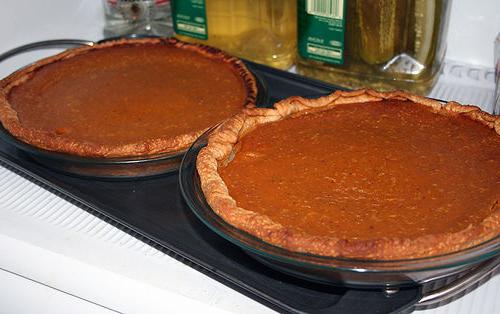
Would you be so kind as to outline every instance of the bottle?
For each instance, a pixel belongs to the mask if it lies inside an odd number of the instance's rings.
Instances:
[[[105,22],[104,33],[105,37],[113,37],[129,35],[149,35],[167,37],[172,36],[173,32],[170,0],[103,0],[106,23]]]
[[[294,64],[296,52],[296,0],[173,0],[172,7],[175,36],[184,41],[203,43],[224,50],[230,54],[259,63],[265,64],[282,69],[288,69]]]
[[[426,94],[435,83],[444,58],[449,10],[451,1],[444,0],[298,0],[298,25],[299,29],[297,71],[301,74],[316,78],[349,88],[369,87],[380,90],[404,89],[417,94]]]

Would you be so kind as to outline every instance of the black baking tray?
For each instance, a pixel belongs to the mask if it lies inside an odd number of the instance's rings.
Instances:
[[[178,177],[176,173],[139,180],[110,181],[72,176],[53,171],[39,164],[27,154],[8,143],[0,141],[0,158],[7,166],[47,189],[69,196],[77,205],[190,266],[244,294],[280,312],[301,313],[328,313],[332,312],[347,313],[386,313],[410,310],[422,296],[421,286],[417,286],[400,289],[397,294],[388,294],[381,290],[360,290],[324,285],[301,280],[278,272],[263,265],[229,242],[215,234],[199,221],[184,202],[179,190]],[[264,66],[248,62],[248,67],[265,81],[269,91],[270,103],[295,95],[315,97],[329,93],[340,88],[328,84]]]

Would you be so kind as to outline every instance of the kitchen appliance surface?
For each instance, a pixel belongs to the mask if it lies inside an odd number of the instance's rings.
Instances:
[[[5,142],[0,142],[0,158],[3,162],[45,188],[58,191],[69,196],[81,207],[119,227],[138,238],[252,298],[279,311],[288,312],[327,312],[335,310],[354,313],[364,313],[370,311],[388,312],[413,309],[419,300],[425,297],[422,287],[418,285],[400,288],[394,295],[391,290],[373,289],[352,289],[303,280],[283,273],[266,266],[204,226],[191,211],[182,198],[176,174],[165,175],[143,180],[123,181],[111,181],[85,178],[63,174],[46,168],[24,152]],[[288,73],[249,63],[253,71],[263,79],[269,88],[270,103],[294,95],[313,97],[331,92],[335,87]],[[491,274],[494,269],[490,263],[486,273]],[[485,279],[483,274],[477,279]],[[469,287],[478,282],[474,281]],[[493,265],[498,265],[498,260]]]

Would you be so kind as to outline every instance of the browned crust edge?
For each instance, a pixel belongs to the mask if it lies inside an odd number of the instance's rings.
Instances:
[[[247,92],[247,96],[242,107],[247,108],[255,107],[257,95],[257,85],[255,79],[244,63],[239,59],[229,55],[219,49],[203,45],[183,42],[173,38],[148,38],[146,39],[123,39],[110,41],[92,46],[70,49],[51,57],[43,59],[29,66],[14,73],[0,81],[0,120],[6,130],[19,140],[34,146],[48,150],[89,157],[125,157],[154,155],[179,151],[185,149],[206,130],[199,130],[173,137],[168,136],[150,139],[140,142],[120,145],[104,146],[86,142],[76,142],[70,139],[60,137],[53,132],[24,128],[18,118],[17,114],[8,101],[8,94],[12,88],[21,84],[30,78],[40,68],[51,63],[70,58],[98,49],[103,49],[116,46],[129,45],[162,44],[196,52],[206,57],[229,64],[242,79]]]
[[[219,129],[210,136],[207,146],[200,151],[197,160],[197,167],[203,191],[207,201],[213,210],[227,222],[271,244],[293,251],[325,256],[369,259],[376,260],[390,260],[409,259],[433,256],[454,252],[482,243],[499,235],[500,231],[500,205],[496,202],[496,211],[477,225],[468,227],[458,232],[428,235],[414,239],[389,237],[373,240],[354,240],[315,236],[297,232],[249,209],[241,208],[229,194],[227,187],[218,172],[218,167],[227,164],[235,154],[235,146],[239,139],[259,125],[280,120],[291,115],[299,115],[311,110],[327,110],[340,104],[369,102],[387,99],[407,100],[430,107],[435,113],[449,115],[459,114],[482,123],[500,134],[500,117],[491,115],[474,106],[463,105],[453,102],[442,104],[437,101],[399,91],[384,93],[364,89],[350,92],[338,91],[330,95],[312,100],[299,97],[291,97],[276,104],[274,109],[255,108],[247,110],[224,123]]]

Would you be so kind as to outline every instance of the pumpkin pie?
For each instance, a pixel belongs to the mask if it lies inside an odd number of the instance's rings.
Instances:
[[[294,97],[278,102],[273,109],[256,108],[245,110],[229,120],[210,136],[207,145],[198,154],[197,167],[203,192],[210,207],[228,223],[266,242],[290,251],[325,256],[375,260],[392,260],[422,258],[459,251],[498,237],[500,232],[500,117],[491,115],[474,106],[466,106],[453,102],[443,104],[437,101],[401,92],[379,93],[368,89],[350,92],[339,91],[318,99]]]
[[[228,55],[217,49],[201,45],[185,43],[171,38],[163,39],[132,39],[112,41],[90,47],[72,49],[38,62],[9,76],[0,82],[0,118],[4,128],[18,139],[42,149],[89,157],[114,157],[145,156],[184,150],[207,128],[239,112],[242,108],[254,106],[257,92],[255,79],[241,60]]]

